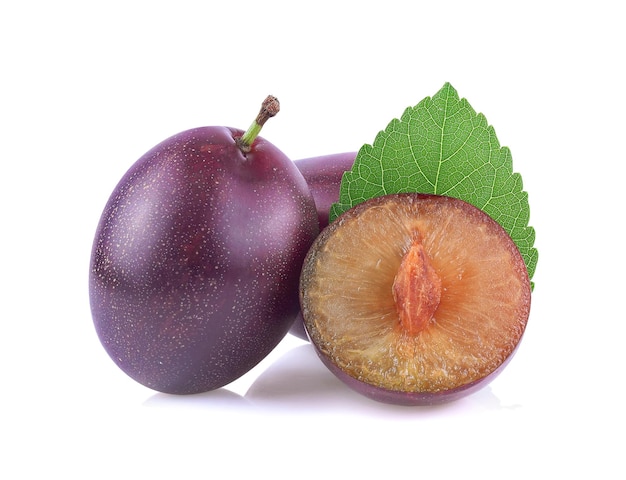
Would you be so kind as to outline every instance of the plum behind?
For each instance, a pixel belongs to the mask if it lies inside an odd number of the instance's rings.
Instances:
[[[290,159],[274,146],[260,137],[254,141],[251,152],[244,156],[234,141],[243,131],[222,127],[202,127],[180,133],[157,145],[134,164],[115,188],[103,212],[94,240],[90,272],[90,298],[95,329],[105,349],[117,365],[133,379],[154,390],[177,394],[199,393],[224,386],[249,371],[275,347],[288,331],[299,309],[298,280],[303,259],[319,231],[313,198],[303,177]]]
[[[313,195],[317,209],[320,231],[328,225],[329,221],[329,213],[331,206],[339,200],[339,194],[342,177],[344,172],[350,170],[354,163],[356,156],[356,152],[345,152],[343,153],[331,154],[323,156],[300,159],[294,162],[304,177]]]
[[[352,169],[357,152],[345,152],[301,159],[294,162],[304,177],[313,195],[317,210],[320,232],[329,224],[329,212],[332,204],[338,202],[341,181],[344,172]],[[303,340],[308,340],[301,312],[299,312],[290,330],[291,334]]]

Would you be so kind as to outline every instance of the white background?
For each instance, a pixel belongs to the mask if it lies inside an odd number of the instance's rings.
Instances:
[[[623,203],[625,119],[624,16],[618,2],[360,1],[277,2],[145,1],[70,2],[4,2],[0,8],[0,265],[1,285],[0,319],[0,478],[266,478],[390,478],[401,475],[410,478],[625,478],[623,385],[625,358]],[[171,397],[148,390],[125,376],[102,350],[91,323],[87,285],[88,264],[95,227],[108,196],[126,169],[149,148],[174,133],[205,124],[247,128],[267,93],[279,97],[282,109],[261,133],[293,159],[357,149],[407,108],[436,93],[447,80],[494,126],[501,144],[511,148],[515,170],[522,174],[529,197],[539,256],[530,322],[519,353],[499,378],[479,393],[453,404],[434,408],[393,407],[372,402],[346,389],[319,364],[306,343],[289,336],[259,367],[221,391],[189,397]]]

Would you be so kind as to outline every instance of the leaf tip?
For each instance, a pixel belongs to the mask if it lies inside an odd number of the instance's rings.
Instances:
[[[450,82],[446,81],[443,86],[440,90],[440,92],[446,92],[451,95],[458,96],[458,92],[457,91],[452,85]]]

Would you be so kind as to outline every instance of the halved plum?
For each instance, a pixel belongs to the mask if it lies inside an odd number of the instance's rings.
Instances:
[[[462,200],[444,196],[406,193],[383,196],[363,202],[344,213],[318,236],[306,258],[301,275],[300,294],[304,325],[320,357],[330,370],[353,389],[375,400],[401,405],[428,405],[452,401],[475,391],[493,379],[511,359],[524,333],[530,312],[531,290],[527,269],[517,247],[503,228],[483,211]]]

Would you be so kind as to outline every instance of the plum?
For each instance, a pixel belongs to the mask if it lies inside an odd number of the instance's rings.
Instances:
[[[308,253],[301,274],[300,296],[304,325],[319,356],[327,367],[350,387],[374,400],[401,405],[426,405],[443,403],[463,397],[484,386],[499,374],[516,351],[526,327],[530,311],[531,289],[527,269],[519,250],[504,229],[483,211],[459,199],[435,195],[405,193],[382,196],[365,201],[346,211],[321,232]]]
[[[331,206],[339,200],[339,191],[343,173],[351,169],[356,157],[356,152],[345,152],[312,157],[296,160],[295,164],[303,175],[313,195],[317,210],[320,232],[329,224],[329,213]],[[304,340],[308,339],[303,323],[301,311],[299,312],[289,332],[299,338]]]
[[[354,163],[356,156],[356,152],[344,152],[320,156],[301,159],[295,161],[295,163],[307,182],[313,196],[317,209],[320,231],[324,229],[329,223],[329,213],[331,206],[339,200],[339,192],[343,173],[351,169]]]
[[[215,126],[194,128],[174,135],[151,149],[130,168],[113,191],[104,209],[95,235],[90,265],[89,287],[93,321],[101,343],[114,362],[134,380],[154,390],[174,394],[189,394],[209,391],[226,385],[246,373],[263,359],[288,332],[299,309],[298,281],[302,263],[309,248],[319,232],[315,203],[307,183],[293,162],[275,146],[258,135],[262,124],[278,111],[278,101],[268,96],[256,120],[246,132],[235,128]]]

